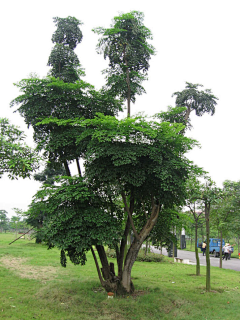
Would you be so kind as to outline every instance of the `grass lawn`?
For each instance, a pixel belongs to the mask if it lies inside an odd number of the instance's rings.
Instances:
[[[47,250],[46,246],[37,244],[32,241],[21,239],[12,244],[8,245],[14,238],[14,234],[0,234],[0,319],[14,319],[18,320],[39,319],[47,320],[94,319],[130,320],[159,319],[222,319],[226,320],[238,319],[240,312],[240,281],[239,272],[211,267],[211,280],[212,290],[209,294],[205,292],[205,267],[201,267],[202,276],[195,277],[195,266],[175,264],[171,258],[165,258],[162,263],[150,262],[136,262],[133,267],[132,276],[136,291],[133,296],[119,297],[109,300],[105,291],[101,288],[92,256],[88,254],[88,260],[86,266],[74,266],[69,262],[66,269],[60,266],[58,249]]]

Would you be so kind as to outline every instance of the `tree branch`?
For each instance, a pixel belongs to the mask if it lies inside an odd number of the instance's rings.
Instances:
[[[102,286],[104,286],[104,282],[105,283],[102,277],[98,262],[94,251],[92,247],[91,246],[91,251],[94,259],[97,270],[98,275]]]
[[[127,236],[129,232],[131,226],[129,217],[128,217],[125,228],[123,236],[121,241],[119,257],[118,262],[118,277],[120,278],[122,275],[123,262],[124,258],[124,253],[125,247],[127,243]]]
[[[140,238],[134,225],[133,218],[132,220],[132,215],[127,204],[126,197],[124,192],[121,193],[125,208],[126,212],[127,211],[130,222],[135,236],[137,240],[140,240]]]
[[[79,176],[81,177],[82,176],[81,171],[79,160],[80,159],[76,158],[76,162]]]

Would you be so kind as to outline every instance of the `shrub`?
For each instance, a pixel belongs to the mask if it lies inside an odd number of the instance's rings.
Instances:
[[[149,262],[162,262],[164,260],[164,256],[160,254],[150,253],[149,253],[146,255],[144,254],[144,250],[140,250],[137,257],[136,261]],[[107,256],[111,258],[116,258],[116,254],[115,250],[111,250],[113,249],[107,251]]]

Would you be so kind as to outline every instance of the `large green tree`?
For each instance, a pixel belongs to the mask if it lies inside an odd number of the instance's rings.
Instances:
[[[194,141],[179,134],[183,127],[181,124],[162,123],[139,117],[118,120],[114,117],[99,114],[94,119],[65,121],[46,119],[42,124],[54,122],[61,126],[65,124],[84,127],[84,131],[77,140],[77,144],[88,136],[91,138],[88,143],[85,155],[85,173],[84,180],[88,189],[98,198],[99,212],[98,218],[84,218],[85,210],[90,210],[90,198],[81,210],[76,210],[75,200],[85,198],[78,189],[78,184],[74,187],[77,192],[72,192],[72,183],[67,184],[61,189],[62,201],[59,195],[54,210],[52,206],[55,196],[51,197],[51,191],[45,195],[43,191],[32,205],[32,212],[46,211],[50,221],[46,226],[46,232],[51,245],[55,245],[68,255],[76,263],[85,262],[85,252],[95,245],[102,265],[101,269],[92,250],[101,283],[106,289],[119,293],[129,293],[135,291],[131,279],[131,271],[141,246],[152,230],[156,223],[160,212],[184,203],[186,180],[191,170],[196,169],[184,156],[185,152],[193,147]],[[117,272],[115,272],[113,264],[109,264],[104,247],[106,243],[115,247],[117,254]],[[88,225],[88,244],[84,247],[84,241],[70,241],[74,237],[86,237],[83,231],[79,236],[79,228],[85,229],[84,225],[86,220],[91,221],[92,227]],[[124,261],[124,251],[129,230],[133,230],[134,238]],[[113,236],[109,225],[110,221],[115,231],[117,224],[123,225]],[[106,224],[102,229],[101,238],[95,223]],[[58,193],[61,187],[55,186],[52,190]],[[63,243],[71,243],[71,248],[67,248]],[[58,214],[60,209],[65,211],[65,215]],[[118,206],[119,200],[123,203],[123,208]],[[39,200],[43,194],[45,201]],[[109,233],[108,238],[105,234],[105,230]],[[64,231],[68,225],[68,233]],[[55,233],[51,232],[54,227]],[[73,223],[70,231],[70,224]]]
[[[95,91],[93,87],[79,79],[70,83],[59,74],[51,74],[58,77],[48,77],[44,79],[33,78],[22,80],[18,85],[23,94],[13,101],[13,105],[20,104],[18,110],[25,119],[26,123],[34,128],[34,138],[38,145],[38,149],[44,149],[51,164],[64,165],[68,177],[64,177],[55,185],[44,185],[33,201],[30,212],[32,219],[44,213],[43,228],[44,236],[50,247],[55,246],[61,250],[61,264],[66,267],[67,255],[74,264],[84,264],[86,260],[86,252],[91,250],[95,261],[100,281],[106,290],[122,294],[134,292],[134,287],[131,278],[131,271],[142,244],[157,223],[158,215],[184,203],[186,192],[186,181],[192,170],[197,170],[184,154],[195,145],[194,141],[180,134],[185,126],[181,123],[162,122],[157,119],[149,120],[143,117],[126,118],[120,121],[115,117],[121,106],[121,100],[116,100],[115,96],[134,100],[140,84],[148,69],[150,56],[155,51],[146,41],[150,36],[150,32],[142,24],[142,14],[133,12],[115,19],[118,31],[112,30],[113,37],[108,38],[111,33],[111,28],[106,35],[110,42],[106,42],[107,54],[111,55],[112,71],[117,77],[121,76],[126,84],[123,94],[109,85],[108,90]],[[69,162],[83,157],[85,169],[80,177],[70,177]],[[117,255],[117,271],[115,271],[114,264],[109,262],[105,251],[105,245],[115,248]],[[124,253],[130,229],[134,235],[134,239],[125,257]],[[118,42],[120,55],[114,55],[114,41]],[[92,246],[96,246],[101,264],[100,266]],[[74,46],[66,45],[72,50]],[[61,39],[57,37],[59,44]]]

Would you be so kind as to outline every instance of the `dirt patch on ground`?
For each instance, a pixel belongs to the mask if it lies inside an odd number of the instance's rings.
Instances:
[[[56,268],[49,266],[33,266],[26,263],[30,259],[24,258],[19,258],[11,256],[5,256],[0,259],[0,261],[1,265],[7,269],[11,270],[15,273],[20,277],[25,278],[34,279],[42,281],[47,281],[51,280],[57,276],[57,268]]]

